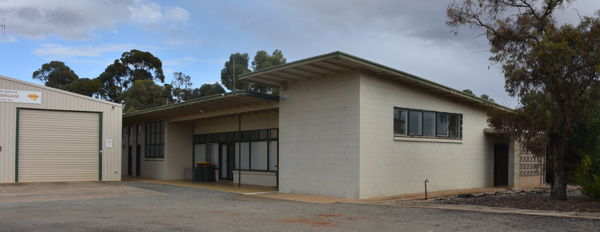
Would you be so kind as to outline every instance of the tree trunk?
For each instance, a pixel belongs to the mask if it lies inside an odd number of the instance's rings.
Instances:
[[[570,128],[571,122],[570,117],[568,117],[564,114],[559,116],[559,127],[557,131],[551,132],[550,137],[549,146],[549,150],[551,158],[553,176],[551,188],[551,194],[550,198],[553,200],[567,200],[567,181],[564,168],[564,163],[565,147],[567,139],[567,136],[570,132],[571,126]]]

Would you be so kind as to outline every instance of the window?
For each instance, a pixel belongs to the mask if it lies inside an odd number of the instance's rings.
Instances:
[[[158,122],[146,123],[145,138],[146,142],[145,147],[145,158],[164,158],[164,124],[163,120]]]
[[[278,129],[262,129],[260,130],[255,130],[231,132],[226,132],[210,134],[198,134],[194,135],[194,140],[196,156],[195,157],[196,162],[203,161],[213,162],[212,164],[223,167],[229,164],[228,162],[233,162],[234,169],[238,169],[241,164],[241,170],[249,170],[272,171],[277,170],[278,158]],[[234,143],[235,151],[235,159],[230,161],[226,160],[226,148],[228,143]],[[212,160],[207,157],[209,153],[208,149],[209,144],[221,144],[223,149],[212,151]],[[220,170],[227,170],[226,168]]]
[[[409,125],[408,134],[412,136],[415,135],[422,135],[422,128],[423,124],[422,120],[423,116],[423,112],[421,111],[409,110],[409,121],[408,119]]]
[[[413,109],[398,108],[394,108],[394,134],[399,135],[415,137],[436,137],[441,138],[462,139],[462,115],[450,113],[441,112],[425,111]]]
[[[436,136],[435,135],[435,112],[423,112],[423,136],[430,137]]]
[[[407,110],[405,109],[395,109],[394,112],[394,132],[395,134],[399,134],[406,135],[407,131],[406,129],[407,127],[406,121],[407,115]]]

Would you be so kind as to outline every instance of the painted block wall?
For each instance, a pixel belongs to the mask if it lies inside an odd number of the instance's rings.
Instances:
[[[166,176],[160,179],[175,180],[179,180],[184,179],[184,169],[192,167],[193,152],[192,150],[193,138],[192,121],[186,121],[182,122],[167,122],[168,131],[166,129],[165,141]]]
[[[428,179],[428,191],[475,188],[493,186],[493,160],[494,143],[509,143],[510,139],[491,135],[487,135],[482,131],[487,127],[487,117],[485,111],[474,106],[449,100],[440,93],[422,90],[413,86],[374,76],[367,73],[361,73],[360,88],[360,198],[366,198],[424,192],[424,180]],[[393,113],[394,107],[426,110],[453,113],[463,114],[463,140],[422,139],[415,139],[403,137],[394,138],[393,127]]]
[[[300,82],[286,86],[285,90],[280,89],[280,94],[289,93],[289,100],[279,102],[279,117],[280,129],[279,192],[308,194],[352,198],[359,198],[359,94],[359,77],[357,73],[343,73],[337,76],[313,79],[305,82]]]

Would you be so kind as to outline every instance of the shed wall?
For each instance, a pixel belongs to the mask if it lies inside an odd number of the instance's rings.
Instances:
[[[102,180],[107,181],[117,181],[121,180],[121,132],[122,112],[120,104],[112,103],[85,96],[47,87],[10,78],[4,76],[0,76],[0,89],[5,89],[42,92],[41,104],[16,103],[0,102],[0,141],[1,150],[0,153],[0,183],[8,183],[15,182],[16,148],[16,142],[17,108],[30,109],[62,110],[69,111],[102,112],[102,171]],[[112,148],[107,148],[105,143],[106,139],[112,139]]]

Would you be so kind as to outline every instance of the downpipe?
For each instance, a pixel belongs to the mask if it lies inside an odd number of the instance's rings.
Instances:
[[[428,198],[427,193],[427,187],[428,179],[426,178],[425,182],[424,180],[425,192],[425,200],[429,199]]]

